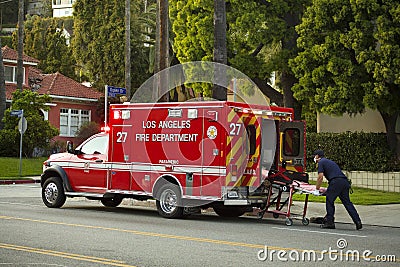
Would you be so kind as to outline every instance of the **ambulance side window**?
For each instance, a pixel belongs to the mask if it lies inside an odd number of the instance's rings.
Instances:
[[[253,125],[248,125],[246,128],[247,135],[248,139],[248,154],[250,155],[254,155],[256,151],[256,127]]]
[[[108,137],[106,136],[98,136],[94,138],[85,143],[81,148],[81,152],[84,154],[105,154],[107,153]]]
[[[289,129],[285,129],[283,137],[284,138],[283,142],[284,146],[283,151],[285,156],[290,156],[294,157],[299,155],[300,151],[301,140],[300,139],[300,130],[296,128],[287,128]]]

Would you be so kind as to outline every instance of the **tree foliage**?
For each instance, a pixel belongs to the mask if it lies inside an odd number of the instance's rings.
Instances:
[[[64,30],[64,23],[69,24],[71,19],[49,18],[43,18],[35,15],[33,16],[27,16],[24,26],[24,54],[28,55],[37,59],[40,61],[38,68],[47,73],[52,73],[59,72],[71,78],[76,78],[75,71],[75,61],[72,56],[72,51],[69,45],[68,45]],[[17,37],[14,32],[13,41],[13,46],[16,47]]]
[[[296,55],[296,41],[297,36],[294,28],[302,14],[303,8],[310,2],[306,0],[289,0],[251,1],[231,0],[227,2],[227,22],[228,64],[238,69],[253,79],[261,81],[266,88],[273,71],[277,71],[281,74],[286,73],[293,76],[288,65],[288,60]],[[170,0],[170,15],[172,22],[172,29],[175,35],[174,44],[174,50],[180,62],[199,61],[197,60],[211,61],[213,53],[213,30],[213,0]],[[288,85],[281,88],[291,94],[291,89]],[[282,76],[281,81],[282,86],[287,76]],[[269,87],[269,93],[274,94],[273,89]]]
[[[123,1],[111,0],[77,0],[74,5],[74,37],[72,41],[73,53],[82,71],[97,88],[104,88],[105,84],[124,87],[124,14],[125,10]],[[149,76],[148,69],[148,53],[149,49],[144,46],[145,40],[144,29],[140,26],[139,16],[144,8],[138,1],[131,1],[131,52],[132,70],[131,68],[132,87],[139,87],[142,82]]]
[[[47,148],[50,140],[55,136],[59,134],[58,129],[50,125],[49,121],[44,120],[42,111],[48,111],[50,107],[45,104],[50,102],[50,97],[47,95],[39,95],[38,93],[27,90],[22,91],[16,90],[13,94],[12,110],[24,110],[24,117],[26,118],[28,127],[23,136],[23,154],[29,157],[32,155],[35,148]],[[1,132],[6,133],[1,135],[6,139],[2,142],[9,142],[9,146],[6,145],[5,148],[15,152],[15,144],[19,144],[20,134],[18,130],[18,118],[14,116],[10,116],[10,110],[6,110],[4,118],[4,128]],[[8,154],[9,157],[12,154]]]
[[[396,137],[394,133],[395,122],[400,110],[400,44],[400,2],[390,0],[348,0],[344,1],[334,0],[314,0],[312,4],[307,10],[301,24],[296,28],[299,34],[298,45],[302,50],[290,64],[299,79],[298,85],[294,86],[295,96],[305,102],[308,109],[330,114],[340,115],[346,112],[350,114],[362,113],[368,107],[378,110],[381,114],[387,129],[389,144],[393,151],[396,146]]]

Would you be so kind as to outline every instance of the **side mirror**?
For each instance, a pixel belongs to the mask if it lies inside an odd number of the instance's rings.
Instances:
[[[73,143],[72,141],[67,141],[67,152],[73,154],[74,154]]]

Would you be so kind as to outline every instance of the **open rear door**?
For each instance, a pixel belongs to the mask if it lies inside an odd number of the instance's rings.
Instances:
[[[286,164],[286,169],[301,172],[305,171],[306,154],[305,156],[305,122],[301,121],[281,121],[279,124],[279,165],[282,166]]]

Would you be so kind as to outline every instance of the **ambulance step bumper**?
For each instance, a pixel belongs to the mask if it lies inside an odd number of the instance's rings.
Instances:
[[[224,201],[224,205],[230,206],[237,205],[241,205],[246,206],[250,204],[250,202],[248,200],[244,199],[227,199],[225,200]]]

